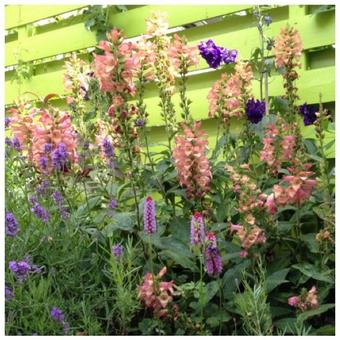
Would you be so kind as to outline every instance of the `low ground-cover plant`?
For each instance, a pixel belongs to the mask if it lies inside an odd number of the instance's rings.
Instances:
[[[6,334],[62,334],[85,335],[120,334],[233,335],[334,334],[334,168],[326,153],[333,143],[325,144],[325,132],[333,129],[331,118],[321,103],[318,109],[306,104],[299,107],[296,83],[302,49],[302,41],[297,30],[290,26],[283,27],[275,39],[266,37],[265,32],[272,19],[258,8],[254,13],[263,45],[248,60],[242,62],[235,45],[231,50],[218,46],[211,40],[203,41],[197,46],[188,46],[185,37],[167,35],[168,25],[164,13],[154,13],[147,21],[146,34],[136,43],[126,42],[122,32],[114,28],[98,46],[90,66],[75,55],[65,65],[68,113],[52,105],[55,94],[49,95],[41,102],[18,101],[16,106],[8,110],[6,125],[6,325]],[[208,96],[210,117],[214,117],[218,125],[216,141],[209,150],[208,137],[200,122],[193,120],[187,89],[188,72],[198,64],[201,56],[211,68],[222,68],[221,78],[213,84]],[[157,87],[166,143],[159,149],[149,144],[148,131],[149,112],[145,100],[146,87],[151,82]],[[285,94],[278,98],[269,96],[268,80],[275,69],[283,79]],[[305,139],[301,131],[302,124],[315,126],[315,139]],[[260,98],[255,98],[252,91],[255,80],[260,80],[261,89]],[[237,120],[243,125],[240,134],[235,136],[232,124]],[[176,114],[174,95],[177,90],[180,96],[180,113]]]

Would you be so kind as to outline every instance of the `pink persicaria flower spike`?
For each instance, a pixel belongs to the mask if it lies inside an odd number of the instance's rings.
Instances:
[[[206,157],[208,142],[207,136],[204,131],[200,129],[201,123],[197,121],[192,129],[185,125],[183,126],[184,136],[177,135],[176,140],[176,146],[173,151],[173,156],[180,184],[185,188],[189,197],[195,197],[200,198],[210,191],[210,183],[212,176],[210,165],[207,157]]]
[[[204,220],[202,214],[198,212],[196,212],[192,215],[191,224],[191,231],[190,235],[191,245],[195,245],[202,244],[205,238],[205,233]]]
[[[209,231],[206,237],[207,246],[204,253],[205,264],[205,268],[209,276],[215,277],[220,275],[223,269],[222,259],[219,251],[217,247],[216,237],[214,233]]]
[[[279,35],[276,37],[273,52],[275,56],[275,63],[276,67],[280,68],[290,66],[298,66],[302,53],[303,48],[301,38],[299,32],[293,27],[286,26],[286,27],[281,28]]]
[[[147,197],[144,203],[144,229],[145,233],[150,234],[152,234],[156,232],[156,222],[155,203],[151,196]]]

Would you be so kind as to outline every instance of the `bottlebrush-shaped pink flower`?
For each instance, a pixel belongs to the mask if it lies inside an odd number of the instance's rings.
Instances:
[[[276,37],[273,52],[275,56],[275,61],[276,67],[280,68],[285,67],[290,64],[298,65],[300,60],[303,48],[301,38],[299,32],[293,27],[286,26],[286,27],[281,28],[279,35]]]
[[[191,245],[193,245],[202,244],[205,238],[205,230],[203,217],[201,213],[197,212],[196,212],[192,215],[191,224],[191,238],[190,236],[191,241]]]
[[[192,129],[185,125],[183,125],[183,129],[184,135],[176,135],[176,146],[173,151],[173,158],[174,158],[179,180],[181,185],[186,188],[189,197],[201,197],[205,194],[210,191],[210,183],[212,176],[210,165],[206,156],[208,141],[207,137],[204,131],[200,129],[201,123],[197,121]]]
[[[174,287],[173,281],[161,281],[161,277],[165,274],[167,270],[164,266],[157,276],[151,273],[147,273],[144,277],[143,285],[138,286],[138,297],[144,304],[148,308],[152,309],[155,317],[166,317],[168,313],[168,304],[173,301]]]
[[[147,197],[144,203],[144,229],[145,233],[150,234],[152,234],[156,232],[156,220],[155,203],[151,196]]]

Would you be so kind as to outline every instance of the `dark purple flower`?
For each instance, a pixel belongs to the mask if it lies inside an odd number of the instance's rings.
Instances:
[[[69,324],[66,321],[65,323],[65,318],[63,313],[60,309],[56,307],[52,307],[51,311],[50,312],[51,318],[55,321],[59,323],[63,326],[64,334],[66,334],[69,332],[70,328]]]
[[[64,315],[62,311],[58,308],[56,307],[52,307],[51,312],[50,310],[51,317],[54,321],[61,322],[61,323],[64,322]]]
[[[198,46],[201,56],[206,60],[210,67],[211,67],[215,69],[217,68],[223,63],[227,64],[235,62],[238,53],[237,50],[227,50],[226,48],[217,46],[214,42],[214,41],[210,39],[206,41],[202,41]]]
[[[32,205],[31,211],[35,214],[35,216],[45,222],[48,222],[49,218],[49,214],[48,213],[39,203],[35,197],[31,197],[30,200],[30,202]]]
[[[264,16],[264,21],[267,26],[269,26],[272,22],[272,17],[268,15],[266,16]]]
[[[8,137],[5,138],[5,143],[8,147],[12,148],[13,147],[13,143],[11,139]]]
[[[123,252],[123,247],[119,244],[115,244],[114,246],[113,244],[111,251],[112,249],[112,253],[116,258],[120,258]]]
[[[117,200],[113,198],[113,199],[110,200],[109,205],[108,207],[113,210],[117,208],[118,204],[117,205]]]
[[[114,149],[111,142],[106,138],[105,138],[102,143],[102,146],[104,154],[107,159],[110,159],[114,157]]]
[[[47,142],[44,146],[44,152],[46,153],[50,153],[52,150],[52,144],[48,143]]]
[[[14,136],[12,141],[13,143],[13,147],[17,152],[18,150],[18,152],[22,150],[21,147],[21,145],[19,139],[15,136]]]
[[[31,265],[25,260],[23,260],[18,262],[14,261],[10,261],[9,264],[9,268],[10,270],[16,278],[17,280],[22,281],[26,279],[28,275],[31,270]]]
[[[151,196],[147,197],[144,203],[144,229],[145,233],[150,234],[152,234],[156,232],[156,222],[155,203]]]
[[[39,164],[42,170],[47,170],[48,162],[48,158],[46,156],[42,155],[41,155],[39,160]]]
[[[201,56],[205,59],[209,66],[215,69],[219,67],[222,61],[222,55],[220,47],[219,47],[215,44],[213,40],[210,39],[206,41],[202,41],[198,46]]]
[[[307,104],[308,103],[305,103],[299,107],[299,111],[301,115],[303,115],[304,120],[304,124],[305,126],[312,125],[315,121],[317,118],[316,114],[317,110],[310,106],[309,108]]]
[[[145,124],[145,120],[141,119],[137,119],[135,122],[135,126],[138,127],[143,127]]]
[[[49,181],[47,180],[43,180],[39,186],[38,186],[36,190],[37,194],[37,195],[42,196],[46,195],[49,187]]]
[[[247,101],[246,108],[246,112],[248,120],[252,122],[251,123],[255,124],[259,123],[262,119],[265,113],[266,108],[265,106],[265,102],[263,101],[251,99]]]
[[[90,146],[90,142],[88,141],[84,141],[83,146],[83,150],[86,151],[88,150]]]
[[[64,143],[60,143],[55,149],[52,153],[52,163],[55,170],[57,170],[62,171],[66,169],[66,164],[68,157],[68,155],[65,144]]]
[[[13,291],[6,285],[5,286],[5,300],[6,302],[11,300],[16,297],[15,296],[15,295]]]
[[[238,53],[238,51],[234,49],[232,50],[228,50],[224,48],[222,48],[222,59],[225,64],[227,64],[234,63],[237,57]]]
[[[11,119],[8,117],[6,117],[5,120],[5,128],[8,128],[10,123],[11,123]]]
[[[52,197],[55,203],[56,204],[62,218],[64,220],[68,219],[69,215],[68,211],[65,209],[64,204],[64,199],[62,195],[59,191],[56,191],[52,193]]]
[[[18,234],[19,229],[17,221],[13,214],[9,212],[6,212],[5,217],[5,223],[6,235],[12,237],[16,236],[17,232]]]
[[[191,229],[190,236],[191,245],[193,245],[202,244],[205,238],[205,233],[204,222],[202,214],[198,212],[196,212],[192,215],[191,224]]]

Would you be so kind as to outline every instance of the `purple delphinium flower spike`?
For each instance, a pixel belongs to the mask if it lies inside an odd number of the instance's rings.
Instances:
[[[301,115],[303,115],[304,120],[304,124],[305,126],[312,125],[315,121],[317,118],[316,113],[316,109],[315,109],[312,107],[308,107],[307,103],[305,103],[299,107],[299,111]]]
[[[191,245],[195,245],[203,243],[205,238],[205,233],[204,222],[202,214],[198,212],[196,212],[192,215],[191,224],[190,236]]]
[[[114,244],[116,245],[113,245],[111,250],[113,255],[117,258],[120,258],[122,255],[123,251],[123,247],[119,244]]]
[[[22,150],[21,147],[21,145],[19,140],[15,135],[12,140],[13,146],[14,149],[19,152]]]
[[[37,187],[36,191],[37,195],[42,196],[46,195],[48,191],[49,187],[49,181],[47,180],[43,180]]]
[[[198,46],[201,56],[205,59],[209,66],[215,69],[219,67],[222,61],[222,57],[221,50],[214,42],[214,41],[210,39],[206,41],[202,41]]]
[[[114,149],[112,143],[106,138],[105,138],[102,143],[103,152],[104,152],[106,158],[110,159],[114,157]]]
[[[16,236],[19,230],[18,222],[17,221],[14,215],[10,212],[6,212],[5,217],[5,225],[6,235],[12,237]]]
[[[217,248],[216,236],[213,232],[209,232],[207,235],[206,239],[207,245],[204,255],[205,259],[205,267],[208,274],[209,275],[215,277],[220,275],[223,269],[222,260],[219,250]]]
[[[248,100],[247,104],[246,105],[246,112],[248,120],[252,123],[255,124],[259,123],[263,118],[266,109],[264,101],[256,100],[252,98],[253,99]]]
[[[147,197],[144,203],[144,229],[145,233],[150,234],[152,234],[156,232],[156,221],[155,204],[152,198],[151,196]]]

